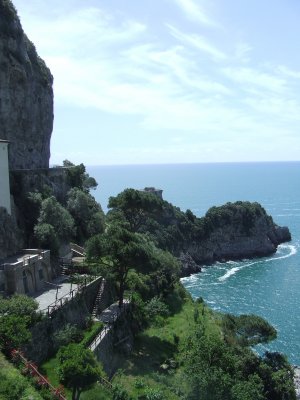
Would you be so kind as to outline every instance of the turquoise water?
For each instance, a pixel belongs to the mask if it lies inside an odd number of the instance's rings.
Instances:
[[[300,241],[300,162],[293,163],[256,163],[234,164],[208,164],[100,167],[89,167],[88,171],[99,182],[99,188],[93,193],[106,212],[109,195],[115,195],[127,187],[140,188],[147,186],[155,186],[164,190],[164,199],[185,210],[189,208],[198,216],[203,216],[209,207],[223,204],[228,201],[245,200],[260,202],[278,225],[288,225],[292,234],[292,242],[279,246],[277,253],[269,257],[252,260],[244,260],[237,262],[218,263],[213,266],[204,268],[202,273],[183,279],[182,282],[194,297],[202,296],[211,307],[217,310],[238,314],[245,313],[254,313],[266,318],[275,326],[278,332],[278,339],[268,345],[267,349],[284,352],[293,364],[300,364]]]

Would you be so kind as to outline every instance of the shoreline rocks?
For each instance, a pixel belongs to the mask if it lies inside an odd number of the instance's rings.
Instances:
[[[296,399],[299,400],[300,398],[300,368],[299,366],[295,366],[294,369],[294,381],[296,393]]]

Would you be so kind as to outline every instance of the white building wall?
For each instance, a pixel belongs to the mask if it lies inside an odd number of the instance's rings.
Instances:
[[[10,188],[9,181],[9,176],[8,153],[8,142],[0,140],[0,205],[1,207],[5,207],[8,213],[11,214]]]

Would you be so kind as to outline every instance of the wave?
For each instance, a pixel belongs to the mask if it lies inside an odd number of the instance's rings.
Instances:
[[[296,254],[297,253],[297,249],[295,245],[280,244],[278,247],[279,252],[285,249],[290,249],[289,253],[278,257],[272,257],[268,259],[264,259],[263,262],[270,262],[282,259],[288,258]],[[231,276],[236,274],[239,271],[245,268],[262,262],[262,260],[258,260],[253,262],[242,265],[232,268],[225,273],[224,275],[217,279],[221,282],[223,282],[226,280]]]
[[[242,265],[238,267],[235,267],[229,270],[222,276],[217,279],[221,282],[222,282],[226,280],[231,276],[236,274],[240,270],[252,265],[256,264],[259,261],[255,261],[257,262],[254,262]]]
[[[300,214],[278,214],[276,215],[274,216],[276,217],[300,217]]]

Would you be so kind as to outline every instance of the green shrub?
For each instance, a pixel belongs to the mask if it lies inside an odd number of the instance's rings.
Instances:
[[[81,343],[84,347],[88,347],[93,341],[96,337],[102,330],[103,328],[103,324],[100,322],[98,322],[93,325],[92,325],[90,329],[85,335]]]
[[[147,388],[145,391],[145,396],[146,400],[163,400],[163,395],[159,389],[153,388]]]
[[[119,385],[114,385],[113,388],[112,392],[113,394],[113,400],[131,400],[131,397],[125,389]]]
[[[83,335],[79,328],[77,326],[69,324],[66,324],[63,328],[54,334],[54,341],[57,347],[65,346],[66,345],[70,343],[75,343],[81,341],[83,337]]]
[[[148,315],[150,319],[152,319],[157,316],[167,317],[170,314],[168,306],[164,303],[156,296],[155,295],[146,305],[146,312]]]

